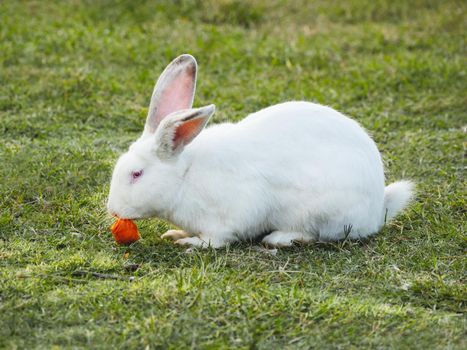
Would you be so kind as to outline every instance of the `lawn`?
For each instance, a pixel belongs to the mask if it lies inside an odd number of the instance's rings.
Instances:
[[[0,4],[0,348],[12,349],[89,348],[161,348],[319,349],[334,348],[466,349],[466,193],[464,161],[467,120],[466,2],[460,1],[357,0],[353,1],[212,0],[146,1],[17,1],[3,0]],[[270,254],[247,242],[218,250],[196,250],[189,255],[180,247],[159,238],[171,225],[155,219],[138,222],[142,239],[129,247],[116,246],[108,229],[113,219],[106,213],[105,204],[114,160],[141,133],[154,82],[169,60],[184,52],[193,54],[200,63],[195,107],[215,102],[217,109],[212,122],[235,121],[260,108],[286,100],[303,99],[329,105],[356,119],[372,134],[384,158],[388,183],[405,177],[417,181],[417,201],[369,241],[297,246]]]

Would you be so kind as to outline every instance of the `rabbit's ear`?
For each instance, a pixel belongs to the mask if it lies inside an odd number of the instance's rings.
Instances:
[[[183,54],[172,61],[165,69],[159,78],[155,86],[151,99],[145,127],[145,133],[154,133],[163,118],[176,111],[184,109],[188,109],[192,107],[196,84],[197,64],[194,57],[187,54]]]
[[[209,105],[204,107],[193,109],[179,111],[167,118],[163,120],[155,134],[156,146],[156,152],[160,159],[169,159],[175,156],[181,152],[187,144],[188,144],[200,133],[207,123],[215,110],[215,105]]]

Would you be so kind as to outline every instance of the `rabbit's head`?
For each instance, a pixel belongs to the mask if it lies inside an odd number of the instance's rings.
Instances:
[[[123,218],[136,219],[157,216],[163,216],[170,208],[172,195],[179,186],[183,178],[180,156],[185,146],[189,144],[202,130],[215,110],[215,105],[192,109],[196,82],[197,64],[193,56],[184,54],[178,57],[169,64],[158,80],[154,89],[144,130],[140,138],[130,146],[128,151],[119,158],[113,172],[107,206],[110,214]]]

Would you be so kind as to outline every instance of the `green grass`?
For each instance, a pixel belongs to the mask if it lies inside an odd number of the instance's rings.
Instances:
[[[466,6],[464,1],[280,1],[187,1],[5,1],[0,4],[0,349],[45,348],[253,348],[268,349],[351,348],[466,349],[466,199],[464,151],[467,120],[466,47]],[[108,230],[111,220],[104,210],[113,161],[141,132],[155,78],[172,58],[187,51],[197,57],[200,67],[196,106],[215,102],[218,108],[213,123],[237,119],[268,105],[287,100],[304,99],[326,104],[352,116],[371,132],[385,159],[388,182],[409,177],[418,183],[417,201],[371,241],[313,245],[282,250],[273,256],[246,244],[186,254],[183,249],[158,238],[170,225],[153,219],[138,223],[143,239],[129,247],[116,246]],[[101,273],[110,278],[101,279],[91,273]]]

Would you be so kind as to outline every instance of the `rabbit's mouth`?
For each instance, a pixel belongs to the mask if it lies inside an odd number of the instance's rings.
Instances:
[[[149,218],[154,217],[154,211],[150,209],[141,207],[122,206],[112,205],[115,203],[107,203],[107,212],[112,216],[118,219],[125,219],[136,220]]]
[[[138,220],[145,219],[153,217],[152,215],[132,215],[129,213],[121,213],[109,212],[110,215],[117,219],[121,219]]]
[[[113,217],[116,219],[122,219],[137,220],[142,218],[134,216],[129,215],[125,215],[117,214],[117,213],[113,211],[109,211],[108,213]]]
[[[123,215],[119,215],[114,213],[110,213],[111,215],[112,216],[117,219],[132,220],[138,220],[146,218],[144,217],[137,216]]]

